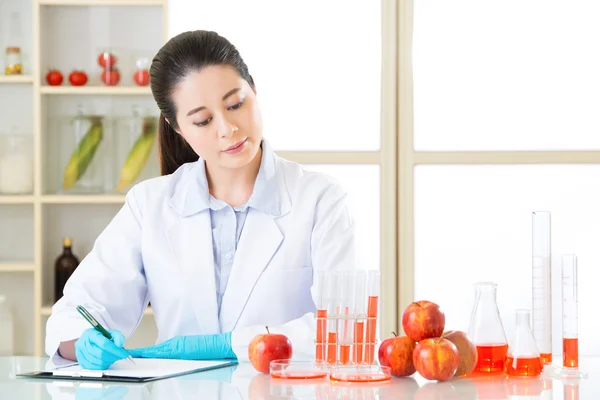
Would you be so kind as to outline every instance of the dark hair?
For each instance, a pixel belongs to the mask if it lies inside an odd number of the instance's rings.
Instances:
[[[174,130],[178,128],[176,117],[177,111],[171,95],[177,84],[192,72],[196,72],[208,66],[223,65],[232,66],[254,89],[254,83],[242,58],[235,46],[223,37],[212,31],[197,30],[182,33],[170,39],[158,52],[152,61],[150,69],[150,83],[153,96],[161,113],[158,128],[159,151],[161,175],[171,174],[185,163],[197,161],[198,156],[185,140]]]

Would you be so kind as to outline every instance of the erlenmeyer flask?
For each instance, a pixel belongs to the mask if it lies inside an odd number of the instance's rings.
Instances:
[[[515,334],[509,345],[508,354],[505,365],[508,376],[530,377],[540,375],[544,366],[534,338],[530,323],[531,311],[524,309],[519,309],[515,311],[516,315],[516,321]]]
[[[496,299],[497,284],[492,282],[479,282],[475,284],[476,294],[475,303],[471,317],[468,333],[477,348],[478,358],[474,373],[503,373],[507,354],[508,346]]]

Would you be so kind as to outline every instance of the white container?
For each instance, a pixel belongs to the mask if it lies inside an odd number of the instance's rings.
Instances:
[[[5,296],[0,294],[0,356],[12,356],[14,353],[14,333],[12,313],[11,312]]]
[[[11,134],[9,135],[0,135],[0,194],[8,194],[12,195],[23,194],[31,194],[33,191],[33,141],[31,135],[19,134]]]

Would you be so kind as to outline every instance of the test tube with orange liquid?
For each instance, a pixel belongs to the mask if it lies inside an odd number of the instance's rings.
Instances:
[[[328,364],[336,365],[338,361],[338,340],[337,321],[341,315],[341,297],[342,275],[342,271],[329,271],[326,280],[327,285],[326,292],[327,314],[327,349],[326,360]]]
[[[326,296],[327,282],[326,280],[327,276],[326,272],[322,270],[316,271],[315,290],[316,322],[316,339],[315,344],[316,346],[315,361],[325,361],[326,357],[327,320],[327,311]]]
[[[532,213],[532,318],[533,320],[532,327],[537,346],[544,364],[552,364],[552,307],[551,284],[551,213],[544,211],[537,211]]]
[[[362,364],[364,360],[365,332],[367,317],[367,272],[363,270],[355,271],[355,277],[354,300],[353,304],[354,308],[354,319],[353,321],[354,327],[353,331],[354,335],[354,345],[352,351],[352,360],[353,364]]]
[[[354,271],[343,271],[341,274],[341,291],[340,314],[337,325],[339,351],[338,356],[338,364],[346,365],[351,362],[350,353],[354,338],[354,303],[355,281],[356,277]]]
[[[367,276],[367,316],[366,337],[366,341],[364,358],[366,364],[374,364],[375,360],[376,338],[376,334],[380,288],[380,272],[375,270],[369,270]]]
[[[562,258],[562,321],[563,347],[563,368],[579,368],[578,361],[578,300],[577,257],[574,255],[564,255]]]

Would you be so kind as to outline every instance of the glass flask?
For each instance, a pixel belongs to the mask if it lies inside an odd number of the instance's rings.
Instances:
[[[509,345],[508,353],[505,366],[507,375],[517,377],[532,377],[539,376],[543,369],[543,365],[530,324],[531,314],[530,310],[524,309],[519,309],[515,311],[516,322],[515,333]]]
[[[104,117],[100,115],[90,115],[85,112],[83,106],[79,105],[76,116],[69,122],[71,130],[65,130],[61,137],[60,150],[61,158],[59,166],[60,191],[64,193],[104,193],[109,166],[106,160],[104,145],[104,132],[105,124]]]
[[[497,284],[492,282],[479,282],[474,284],[476,292],[475,302],[469,325],[468,334],[476,346],[478,355],[478,360],[475,368],[473,372],[488,374],[503,373],[508,349],[508,345],[496,300]]]

